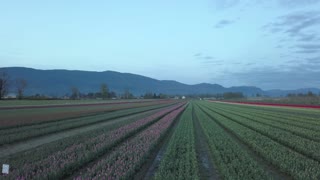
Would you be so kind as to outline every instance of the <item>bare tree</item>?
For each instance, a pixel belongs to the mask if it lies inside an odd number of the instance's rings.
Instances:
[[[24,94],[25,89],[27,86],[27,81],[25,79],[19,78],[20,79],[16,79],[16,83],[17,97],[18,99],[22,99]]]
[[[7,95],[9,87],[9,75],[5,72],[0,72],[0,100],[3,99],[4,96]]]
[[[130,92],[129,88],[125,88],[123,96],[124,99],[133,99],[134,97],[132,93]]]
[[[80,95],[80,93],[77,87],[71,87],[71,97],[70,98],[74,100],[77,99],[79,99]]]
[[[107,85],[104,83],[102,85],[101,83],[101,88],[100,89],[102,98],[105,99],[107,99],[109,94],[109,90]]]

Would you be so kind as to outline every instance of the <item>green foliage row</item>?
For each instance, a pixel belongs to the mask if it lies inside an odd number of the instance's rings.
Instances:
[[[196,156],[195,143],[195,136],[192,115],[192,105],[190,103],[180,118],[179,123],[170,141],[164,157],[162,160],[158,170],[154,178],[158,180],[167,179],[199,179],[199,175],[198,164]]]
[[[203,107],[203,105],[199,103],[195,108],[198,119],[207,139],[215,165],[217,166],[220,176],[224,179],[269,179],[268,175],[255,159],[233,138],[217,123],[210,117],[205,113],[209,112],[201,110]]]
[[[239,118],[239,116],[235,117],[229,113],[221,113],[221,111],[218,112],[212,104],[206,103],[207,108],[205,110],[210,116],[238,137],[268,162],[279,169],[281,171],[291,176],[295,179],[320,179],[320,163],[317,161],[310,158],[305,155],[298,152],[294,149],[280,143],[275,139],[278,138],[279,140],[284,133],[281,134],[280,130],[269,128],[268,126],[262,125],[258,128],[258,124],[253,123],[252,121],[250,122],[251,126],[249,128],[249,124],[244,124],[246,118]],[[287,141],[298,141],[295,139],[287,139]],[[266,132],[271,131],[267,134],[261,134],[262,131]],[[273,138],[268,137],[268,135],[271,136],[271,134],[275,134]],[[299,144],[300,148],[307,144]],[[266,128],[263,130],[263,126]]]
[[[260,115],[256,113],[251,112],[247,110],[238,110],[226,108],[219,108],[219,106],[216,106],[216,109],[220,111],[218,112],[224,113],[222,112],[228,113],[231,115],[235,115],[236,117],[235,118],[240,120],[239,118],[245,119],[245,121],[248,120],[265,125],[270,128],[274,128],[279,130],[280,131],[285,133],[289,133],[298,136],[311,140],[315,141],[319,143],[320,141],[320,125],[311,124],[307,123],[297,122],[293,120],[289,120],[281,117],[272,117],[265,115]],[[313,144],[315,143],[310,143]]]
[[[286,113],[279,114],[270,112],[260,111],[251,109],[241,108],[234,108],[234,107],[230,105],[228,106],[220,106],[221,108],[235,112],[241,113],[241,115],[244,115],[254,117],[259,117],[270,120],[271,121],[284,124],[302,128],[311,130],[318,131],[320,130],[320,122],[318,119],[305,117],[296,115],[295,116],[291,116],[290,112]]]
[[[294,108],[287,109],[289,108],[269,107],[249,106],[238,105],[224,104],[220,103],[218,107],[222,107],[226,109],[232,109],[238,111],[244,112],[249,112],[255,115],[265,115],[265,116],[277,118],[279,120],[287,120],[290,122],[299,122],[302,124],[309,124],[320,125],[320,121],[319,120],[320,116],[320,112],[315,111],[311,111],[308,109],[302,109]]]
[[[241,116],[230,111],[225,111],[221,109],[215,109],[214,111],[218,114],[227,117],[231,120],[262,134],[270,138],[275,141],[287,146],[300,153],[316,160],[320,162],[320,156],[319,152],[320,148],[320,143],[313,141],[308,138],[305,138],[294,134],[289,131],[295,131],[294,127],[288,126],[285,131],[282,127],[286,126],[281,123],[278,129],[277,123],[273,122],[268,123],[267,120],[261,118],[255,117],[251,118]],[[304,133],[310,132],[310,134],[304,134],[304,136],[313,135],[318,135],[320,134],[312,131],[307,131]]]

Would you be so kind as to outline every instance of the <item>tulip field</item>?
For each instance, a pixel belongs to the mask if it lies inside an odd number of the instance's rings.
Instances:
[[[49,104],[0,106],[0,164],[10,164],[9,174],[1,174],[0,179],[132,179],[257,179],[320,179],[320,109],[310,108],[260,106],[220,102],[203,101],[159,100],[149,100],[145,101],[128,101],[101,103],[91,102],[87,104]]]

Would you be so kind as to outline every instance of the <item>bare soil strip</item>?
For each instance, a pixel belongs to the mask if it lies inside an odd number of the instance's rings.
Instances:
[[[141,113],[140,113],[129,116],[124,117],[111,120],[112,121],[107,121],[86,126],[69,130],[56,133],[42,136],[30,139],[25,141],[7,145],[0,147],[0,158],[8,156],[13,154],[31,149],[39,146],[45,144],[49,143],[65,138],[73,136],[96,129],[103,127],[103,126],[112,125],[112,124],[127,120],[127,119],[134,118],[143,114],[147,114],[151,112],[149,111]]]
[[[217,180],[220,179],[217,171],[213,162],[212,158],[210,154],[210,150],[206,139],[207,139],[201,127],[193,107],[192,112],[195,134],[196,152],[199,165],[199,168],[200,178],[203,179]]]
[[[219,121],[215,120],[211,115],[204,111],[203,112],[214,121],[221,127],[223,128],[225,132],[229,135],[244,149],[249,153],[251,157],[255,159],[270,175],[273,179],[280,180],[291,180],[292,178],[288,175],[278,170],[276,167],[272,166],[272,164],[268,163],[264,158],[260,156],[246,144],[236,135],[226,127],[222,125]],[[218,113],[214,111],[206,107],[208,109],[213,112]],[[204,107],[200,107],[201,109]],[[228,116],[227,118],[229,119]]]

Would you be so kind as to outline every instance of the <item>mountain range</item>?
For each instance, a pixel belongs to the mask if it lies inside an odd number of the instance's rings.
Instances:
[[[284,96],[290,93],[306,93],[310,91],[317,94],[320,92],[320,89],[314,88],[309,88],[293,90],[270,90],[266,91],[254,86],[246,86],[224,87],[218,84],[214,84],[204,83],[192,85],[184,84],[176,81],[168,80],[159,80],[139,75],[128,73],[123,73],[112,71],[95,72],[93,71],[65,70],[43,70],[21,67],[6,67],[4,68],[0,68],[0,72],[5,72],[9,75],[11,80],[22,78],[26,80],[28,84],[25,94],[29,95],[40,94],[52,96],[63,96],[71,93],[71,87],[77,87],[81,93],[98,92],[102,83],[106,83],[110,90],[120,94],[127,90],[128,90],[135,95],[142,95],[147,92],[156,93],[161,93],[171,95],[207,94],[214,94],[228,92],[241,92],[247,96],[253,96],[257,94],[272,96]]]

